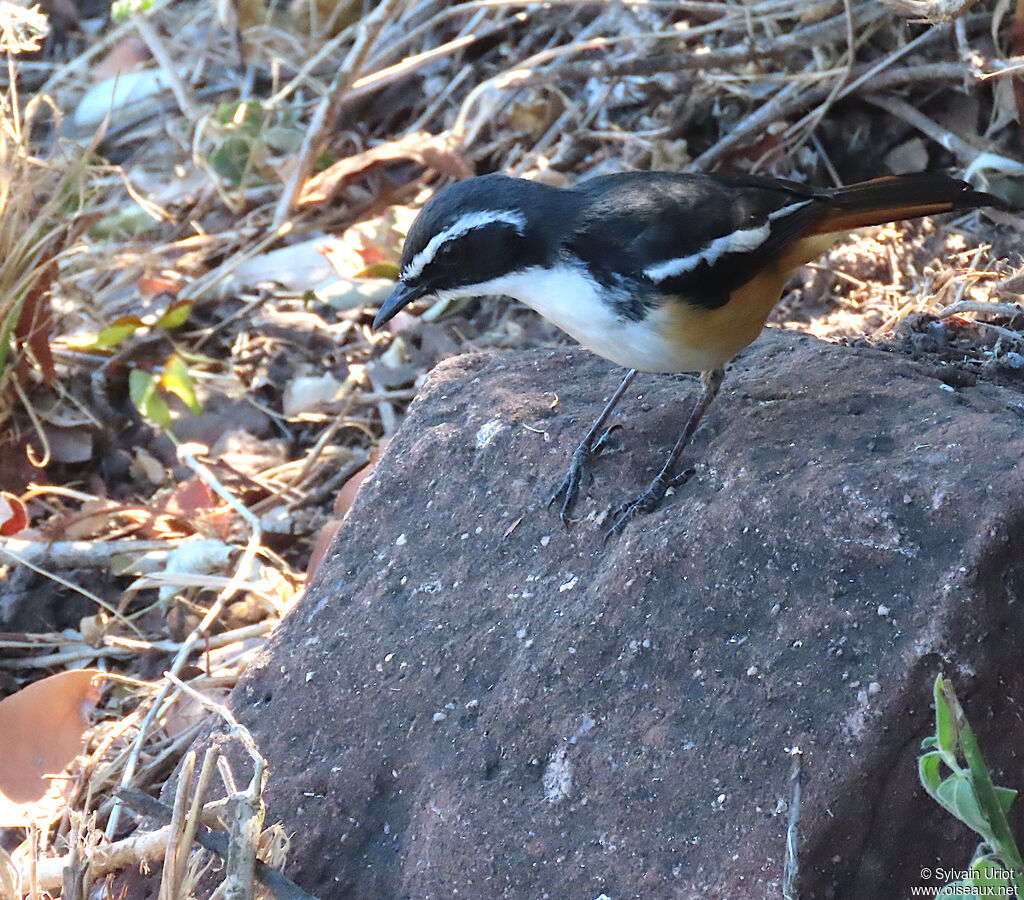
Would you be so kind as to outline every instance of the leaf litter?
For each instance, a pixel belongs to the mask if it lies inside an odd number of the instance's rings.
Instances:
[[[405,231],[429,192],[455,178],[497,170],[564,186],[585,175],[635,168],[742,169],[837,184],[897,170],[954,167],[1016,203],[1023,196],[1016,13],[1007,3],[885,1],[513,0],[337,2],[272,7],[256,0],[233,7],[148,1],[116,4],[116,18],[56,5],[44,51],[38,11],[0,12],[7,59],[0,116],[0,322],[0,490],[4,491],[0,565],[0,686],[12,701],[64,677],[93,691],[92,668],[107,675],[85,732],[73,687],[31,704],[40,724],[0,728],[6,746],[25,748],[32,733],[67,734],[72,761],[51,817],[6,833],[0,876],[23,890],[57,890],[68,870],[86,886],[141,860],[163,860],[166,896],[190,897],[206,857],[190,852],[212,776],[166,810],[156,837],[134,833],[134,810],[161,790],[204,721],[217,720],[247,749],[255,769],[248,788],[239,788],[212,756],[200,768],[221,771],[224,790],[257,820],[264,770],[251,740],[222,704],[225,696],[301,591],[423,378],[440,358],[469,349],[538,347],[564,339],[527,309],[498,300],[423,305],[402,312],[383,335],[370,333],[374,308],[391,288]],[[825,259],[795,275],[772,321],[829,339],[876,342],[966,369],[977,377],[1020,378],[1024,373],[1021,292],[1016,217],[972,213],[950,225],[927,221],[880,227],[840,241]],[[279,864],[287,849],[266,832]]]

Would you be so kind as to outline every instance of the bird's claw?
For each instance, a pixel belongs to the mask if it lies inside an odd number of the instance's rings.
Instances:
[[[558,515],[567,529],[571,523],[569,517],[587,474],[587,466],[593,453],[593,449],[581,444],[573,454],[568,471],[560,484],[548,501],[548,508],[560,499],[564,498]]]
[[[592,454],[598,454],[603,450],[613,432],[622,427],[621,423],[614,423],[606,428],[590,449]]]
[[[605,535],[605,541],[621,534],[632,519],[637,513],[644,514],[652,512],[663,500],[668,490],[679,486],[687,481],[694,473],[695,469],[691,467],[671,478],[660,476],[641,494],[632,500],[613,509],[611,514],[614,520],[612,525]]]
[[[669,488],[676,488],[686,483],[696,472],[696,468],[691,466],[672,478],[669,484]]]
[[[637,513],[646,514],[653,510],[664,496],[664,488],[657,492],[653,485],[643,493],[631,501],[617,507],[612,511],[613,523],[605,535],[605,541],[621,534],[632,519]]]
[[[566,475],[548,501],[548,508],[562,498],[563,500],[559,515],[566,529],[571,525],[570,515],[583,485],[589,476],[587,469],[592,458],[604,448],[612,432],[622,425],[612,424],[592,444],[585,442],[580,444],[574,452]]]

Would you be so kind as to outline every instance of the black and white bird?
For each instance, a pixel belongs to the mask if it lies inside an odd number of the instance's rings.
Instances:
[[[939,173],[890,176],[835,189],[822,189],[771,177],[737,174],[683,174],[647,171],[595,177],[567,190],[497,174],[476,177],[444,187],[426,203],[411,227],[403,249],[399,283],[373,320],[378,330],[408,303],[424,297],[444,299],[503,294],[527,304],[593,352],[630,370],[574,455],[567,475],[550,501],[562,500],[561,517],[567,524],[588,462],[605,434],[605,423],[637,371],[658,373],[701,372],[701,392],[685,426],[660,472],[642,494],[617,509],[609,535],[620,532],[635,513],[651,511],[678,479],[675,466],[722,382],[724,365],[758,336],[793,270],[823,253],[839,236],[855,228],[921,216],[985,206],[1008,208],[1002,200]]]

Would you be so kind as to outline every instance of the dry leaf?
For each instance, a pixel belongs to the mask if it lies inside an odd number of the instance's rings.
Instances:
[[[92,458],[94,449],[93,438],[94,432],[92,428],[85,426],[65,427],[46,423],[44,429],[51,453],[51,459],[56,463],[78,464],[87,462]]]
[[[468,178],[474,174],[473,168],[459,152],[459,143],[450,135],[434,135],[427,132],[415,132],[398,139],[380,144],[360,153],[340,160],[309,179],[303,187],[298,200],[299,206],[326,201],[334,193],[345,178],[359,173],[377,163],[396,160],[409,159],[448,175],[458,178]]]
[[[927,147],[923,139],[919,137],[914,137],[890,150],[884,160],[889,172],[899,173],[920,172],[926,170],[930,161]]]
[[[43,375],[44,383],[52,384],[55,379],[56,373],[54,362],[48,341],[54,323],[46,298],[56,270],[50,259],[41,264],[39,273],[25,296],[18,318],[14,326],[15,346],[20,350],[24,345],[30,349]],[[18,365],[18,374],[23,378],[27,375],[26,362],[23,358]]]
[[[245,287],[268,283],[280,284],[288,290],[300,293],[314,288],[333,277],[332,267],[325,257],[324,249],[340,239],[319,237],[294,244],[251,257],[235,268],[234,272],[217,287],[222,296],[229,296]]]
[[[201,479],[197,477],[179,483],[172,492],[166,504],[165,510],[168,514],[186,518],[194,517],[195,513],[199,511],[217,507],[220,502],[210,487]]]
[[[177,294],[184,285],[185,281],[183,277],[174,273],[163,272],[158,274],[148,274],[140,276],[138,283],[140,293],[144,295],[169,294],[173,296]]]
[[[106,532],[110,525],[114,512],[121,510],[121,505],[115,501],[104,498],[96,498],[83,501],[78,513],[72,514],[59,535],[60,540],[84,540]]]
[[[0,492],[0,536],[8,537],[19,533],[28,526],[29,521],[25,504],[16,496],[8,492]]]
[[[951,21],[965,14],[978,0],[882,0],[883,3],[898,14],[917,20],[933,24],[941,22]]]
[[[347,480],[337,495],[333,507],[333,512],[338,517],[326,523],[321,530],[314,545],[306,570],[306,584],[308,585],[325,557],[330,546],[341,527],[349,511],[362,484],[375,470],[379,456],[386,450],[389,440],[384,438],[371,453],[369,462]]]
[[[129,37],[115,44],[107,54],[92,70],[90,74],[93,82],[99,82],[116,76],[121,73],[133,72],[139,69],[150,57],[148,46],[140,37]]]
[[[27,454],[28,436],[16,434],[7,422],[5,428],[0,430],[0,488],[16,493],[24,491],[30,482],[36,480],[39,471],[30,461]]]
[[[168,711],[162,723],[164,732],[172,738],[208,718],[212,713],[197,699],[190,695],[180,695]],[[198,690],[199,694],[217,703],[225,703],[230,693],[230,688],[224,687],[205,687]]]
[[[282,403],[284,415],[289,418],[297,416],[303,413],[317,411],[329,404],[338,396],[343,384],[328,373],[317,376],[301,376],[294,379],[285,387]]]
[[[163,485],[167,480],[167,471],[163,463],[141,446],[132,449],[132,459],[129,465],[129,472],[131,476],[137,483],[144,480],[153,485]]]
[[[369,462],[348,479],[339,492],[334,503],[334,513],[343,519],[348,513],[362,484],[375,470],[380,455],[386,450],[389,440],[384,438],[371,453]]]
[[[221,541],[213,539],[196,540],[181,544],[167,554],[163,571],[173,575],[196,576],[197,583],[202,580],[201,576],[212,574],[220,575],[230,560],[233,550],[231,546]],[[163,584],[159,589],[159,599],[164,602],[175,596],[182,589],[176,584]]]
[[[119,74],[101,81],[88,90],[79,102],[73,115],[73,122],[80,130],[87,131],[97,128],[109,114],[111,127],[119,127],[131,116],[139,115],[144,109],[150,109],[156,105],[156,98],[169,86],[169,79],[162,69],[154,68]]]
[[[96,669],[81,669],[56,674],[36,682],[0,701],[0,733],[3,737],[3,751],[0,755],[0,826],[16,827],[27,825],[34,821],[52,821],[61,811],[62,780],[45,777],[61,773],[82,750],[84,733],[90,727],[89,716],[101,694],[96,680],[105,674]]]
[[[323,560],[342,524],[342,520],[334,519],[327,522],[319,533],[310,556],[306,571],[306,584],[309,584]]]

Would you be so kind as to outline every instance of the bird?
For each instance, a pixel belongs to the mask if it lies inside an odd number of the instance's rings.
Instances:
[[[560,517],[567,528],[591,459],[608,437],[607,421],[638,371],[653,373],[700,372],[700,391],[684,426],[660,471],[641,494],[614,509],[607,537],[621,533],[634,516],[652,511],[689,473],[676,473],[678,461],[722,385],[725,364],[758,337],[793,271],[820,256],[844,234],[857,228],[953,211],[988,207],[1010,211],[1003,200],[943,173],[929,172],[884,176],[846,186],[827,188],[760,174],[633,171],[591,177],[566,188],[494,172],[444,186],[425,203],[409,229],[403,247],[397,284],[376,314],[372,327],[376,332],[409,303],[427,297],[443,300],[503,294],[528,305],[595,354],[628,370],[620,384],[572,456],[567,473],[550,499],[549,506],[561,500]]]

